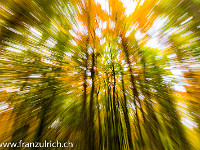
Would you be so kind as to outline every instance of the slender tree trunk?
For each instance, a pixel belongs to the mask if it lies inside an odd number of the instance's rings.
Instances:
[[[89,120],[90,126],[89,130],[89,134],[90,148],[88,149],[93,150],[94,150],[94,145],[95,141],[94,143],[95,138],[94,125],[94,112],[95,114],[94,105],[94,98],[95,86],[94,88],[95,84],[95,69],[94,71],[95,65],[95,57],[94,50],[93,48],[92,59],[92,64],[91,73],[92,85],[91,89],[90,102],[90,109]]]
[[[100,109],[100,105],[98,101],[98,97],[99,93],[97,93],[97,106],[98,116],[99,130],[99,147],[97,148],[102,149],[102,144],[103,146],[102,141],[102,129],[101,122]]]
[[[141,128],[140,125],[138,112],[137,108],[138,108],[136,101],[139,103],[140,103],[140,100],[138,96],[139,96],[138,93],[135,83],[135,79],[133,74],[130,60],[128,51],[127,47],[127,43],[125,41],[123,37],[122,38],[122,42],[124,53],[125,51],[126,59],[127,63],[128,63],[130,75],[131,77],[132,91],[133,93],[134,101],[133,101],[136,108],[135,110],[136,120],[138,130],[139,134],[139,138],[141,143],[140,144],[140,145],[143,149],[145,145],[144,140],[142,134]],[[141,107],[141,106],[142,105],[138,106]]]
[[[129,119],[127,105],[127,101],[125,92],[124,81],[123,77],[124,77],[123,73],[121,70],[122,79],[121,83],[122,82],[123,99],[122,106],[125,119],[125,122],[127,130],[127,134],[128,138],[129,148],[132,150],[133,148],[132,138],[131,133],[130,120]]]
[[[41,104],[42,102],[40,114],[39,118],[40,116],[40,121],[39,128],[37,132],[36,139],[36,141],[41,142],[44,140],[42,139],[47,130],[46,130],[49,126],[51,124],[48,124],[49,116],[51,116],[47,114],[49,114],[49,108],[50,110],[49,106],[52,106],[53,101],[55,96],[56,96],[56,90],[53,88],[51,87],[54,87],[55,82],[49,81],[52,79],[47,79],[48,85],[47,87],[55,90],[51,91],[53,92],[52,95],[47,98],[43,99],[45,98],[40,98],[42,99]],[[53,78],[52,80],[54,80]]]
[[[96,98],[97,96],[96,100],[97,106],[98,119],[99,127],[99,132],[98,130],[99,134],[99,142],[98,149],[101,149],[99,150],[103,149],[103,145],[102,134],[102,127],[101,122],[100,107],[101,107],[99,103],[99,97],[100,89],[101,87],[99,83],[98,88],[96,91]],[[96,57],[96,67],[98,62],[97,61],[97,54]],[[98,72],[96,72],[96,76],[98,77]],[[100,83],[100,80],[99,81]]]
[[[119,119],[118,110],[116,102],[115,93],[116,95],[115,89],[116,91],[116,80],[115,73],[115,69],[114,65],[113,60],[111,49],[110,47],[111,62],[112,64],[112,74],[114,83],[113,87],[113,91],[112,95],[113,93],[112,101],[113,105],[111,106],[113,106],[114,114],[112,118],[114,119],[114,122],[113,127],[115,132],[114,133],[115,144],[115,148],[116,150],[120,149],[119,133]],[[112,112],[113,114],[113,111]]]
[[[151,139],[151,145],[152,149],[164,150],[164,146],[163,145],[158,131],[160,127],[159,128],[159,123],[153,109],[150,93],[149,95],[149,88],[147,79],[146,68],[145,58],[143,56],[141,52],[140,51],[141,59],[142,57],[141,61],[143,68],[143,72],[145,87],[142,84],[140,80],[140,84],[141,90],[142,92],[145,97],[144,102],[147,110],[148,116],[147,116],[149,119],[144,118],[145,120],[146,129],[149,136],[149,139]]]

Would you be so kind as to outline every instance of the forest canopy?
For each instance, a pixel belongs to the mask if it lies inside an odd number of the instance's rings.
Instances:
[[[17,142],[21,140],[28,142],[58,141],[63,142],[71,141],[74,145],[70,149],[86,150],[200,150],[200,63],[200,0],[194,0],[1,0],[0,5],[0,148],[4,142]],[[48,148],[51,149],[64,149],[64,147]],[[10,149],[26,149],[21,147]]]

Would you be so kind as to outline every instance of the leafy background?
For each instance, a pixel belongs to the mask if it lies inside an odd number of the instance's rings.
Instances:
[[[93,150],[103,149],[107,150],[131,150],[136,149],[151,150],[200,150],[200,105],[199,101],[200,87],[199,69],[200,41],[200,0],[86,0],[1,0],[0,5],[0,138],[0,142],[17,142],[21,140],[31,142],[36,141],[40,142],[47,140],[65,142],[69,140],[73,143],[73,149],[84,150],[88,149]]]

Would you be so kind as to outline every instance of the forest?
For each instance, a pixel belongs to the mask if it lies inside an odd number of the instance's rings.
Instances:
[[[200,95],[200,57],[200,0],[195,0],[0,0],[0,149],[21,149],[37,149],[32,147],[15,147],[2,145],[2,143],[17,143],[21,140],[27,142],[59,141],[63,143],[69,141],[73,143],[73,147],[40,147],[39,149],[45,149],[103,150],[200,150]]]

